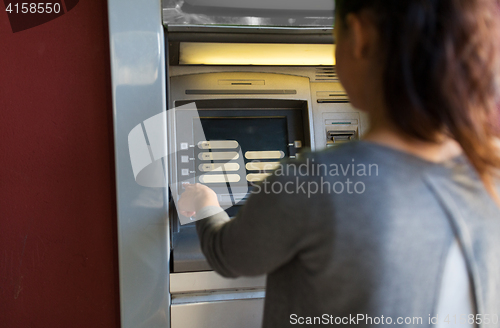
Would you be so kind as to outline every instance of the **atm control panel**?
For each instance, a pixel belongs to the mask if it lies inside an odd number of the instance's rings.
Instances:
[[[232,216],[236,215],[238,209],[245,201],[253,184],[258,183],[270,175],[281,161],[300,157],[300,152],[307,149],[318,150],[336,146],[359,139],[368,128],[366,115],[352,107],[346,94],[331,69],[307,67],[207,67],[171,66],[170,81],[169,108],[175,108],[175,118],[168,124],[170,133],[169,140],[170,153],[175,155],[169,164],[170,179],[179,182],[177,193],[182,194],[182,182],[206,184],[217,193],[221,206]],[[183,225],[174,215],[172,227],[173,272],[189,272],[210,270],[199,248],[196,232],[192,224]]]

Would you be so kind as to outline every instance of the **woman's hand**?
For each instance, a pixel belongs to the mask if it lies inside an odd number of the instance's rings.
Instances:
[[[204,185],[198,183],[196,184],[184,184],[185,190],[177,203],[178,210],[183,216],[190,217],[194,215],[201,209],[208,206],[220,206],[218,200],[216,193],[211,189]]]

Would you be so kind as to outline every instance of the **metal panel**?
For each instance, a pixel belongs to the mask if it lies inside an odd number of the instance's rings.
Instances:
[[[171,328],[257,328],[261,327],[264,303],[264,299],[249,299],[247,300],[228,301],[216,302],[207,302],[201,303],[172,305],[171,314],[172,324]]]
[[[122,327],[168,327],[170,322],[169,315],[170,298],[168,291],[169,244],[168,223],[166,219],[167,205],[163,188],[145,188],[136,183],[129,154],[128,135],[137,126],[149,118],[166,110],[165,87],[165,53],[160,0],[147,1],[125,0],[108,0],[109,25],[111,57],[116,171],[119,253],[121,321]],[[165,125],[160,128],[160,135],[166,136]],[[141,128],[135,132],[142,133]]]
[[[322,79],[323,71],[334,70],[332,66],[311,67],[295,66],[284,66],[282,67],[272,66],[198,66],[171,66],[169,71],[170,77],[194,74],[224,72],[242,72],[265,73],[281,74],[288,75],[308,77],[311,82],[324,82],[318,79]],[[327,81],[330,82],[339,82],[337,81]]]
[[[266,282],[266,277],[262,276],[250,278],[249,277],[233,279],[225,278],[212,271],[205,272],[182,273],[170,274],[171,283],[170,290],[171,294],[186,293],[192,293],[203,292],[212,290],[243,289],[261,289],[265,288]]]
[[[212,269],[206,260],[202,252],[195,226],[186,225],[188,226],[182,227],[182,234],[177,234],[177,238],[173,238],[173,252],[172,256],[173,266],[173,272],[211,271]],[[171,289],[172,287],[172,281],[171,283]]]
[[[309,44],[330,44],[335,43],[331,28],[302,28],[298,30],[294,28],[276,28],[234,27],[219,27],[183,25],[181,26],[168,26],[169,41],[214,42],[219,42],[223,43],[232,42],[240,42],[243,40],[248,43],[286,43]]]
[[[187,25],[206,25],[261,26],[275,27],[276,26],[297,28],[307,26],[332,26],[334,22],[334,1],[323,0],[305,4],[303,0],[276,0],[268,1],[264,0],[254,1],[246,1],[242,0],[234,1],[197,1],[175,0],[163,0],[163,21],[166,26],[174,25],[178,26]]]
[[[211,302],[229,301],[233,301],[255,299],[265,299],[265,289],[260,289],[258,290],[242,290],[222,291],[224,292],[216,291],[210,291],[206,293],[194,294],[182,294],[172,295],[172,305],[185,304],[189,304]]]

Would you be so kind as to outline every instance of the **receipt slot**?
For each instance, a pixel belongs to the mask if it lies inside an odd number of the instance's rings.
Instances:
[[[334,114],[330,113],[323,116],[329,117],[325,120],[326,134],[326,147],[334,147],[342,144],[348,142],[353,141],[359,139],[359,126],[360,128],[359,119],[359,113],[338,113]],[[336,119],[332,119],[332,117],[336,117]]]
[[[356,131],[330,131],[328,132],[327,141],[327,147],[330,147],[354,140],[354,139],[356,135]]]

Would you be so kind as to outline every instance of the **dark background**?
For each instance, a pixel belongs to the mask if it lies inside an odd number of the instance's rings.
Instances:
[[[107,12],[106,0],[82,0],[71,11],[51,21],[13,34],[4,5],[0,4],[0,327],[119,327],[119,297],[112,125],[112,110]]]

